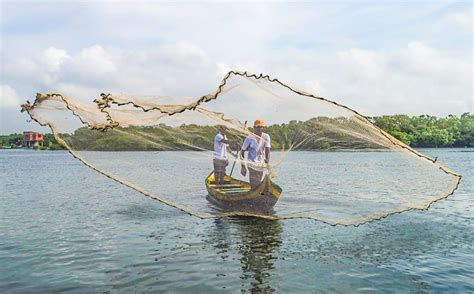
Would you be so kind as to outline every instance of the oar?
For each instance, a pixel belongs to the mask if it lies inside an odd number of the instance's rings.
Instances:
[[[232,168],[229,176],[231,177],[235,166],[238,155],[238,152],[237,155],[234,160]]]
[[[236,155],[237,155],[235,158],[231,171],[229,176],[231,177],[236,163],[238,157],[240,152],[240,150],[238,150]],[[244,124],[246,128],[247,123],[247,119]]]

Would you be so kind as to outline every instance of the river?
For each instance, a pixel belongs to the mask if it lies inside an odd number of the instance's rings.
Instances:
[[[409,211],[359,226],[333,226],[313,220],[299,219],[273,221],[251,218],[200,219],[184,213],[118,184],[92,171],[63,151],[0,150],[0,293],[48,292],[109,292],[236,293],[273,292],[284,293],[413,292],[474,292],[474,260],[474,149],[466,149],[425,149],[421,151],[463,175],[460,186],[452,196],[436,203],[427,211]],[[169,182],[170,187],[177,182]]]

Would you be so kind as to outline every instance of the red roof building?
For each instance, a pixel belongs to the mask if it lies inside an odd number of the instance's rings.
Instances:
[[[35,132],[30,131],[26,131],[24,132],[23,133],[23,145],[24,147],[31,148],[35,146],[42,146],[43,144],[43,134]]]

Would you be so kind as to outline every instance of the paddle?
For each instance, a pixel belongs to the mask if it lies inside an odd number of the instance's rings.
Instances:
[[[238,153],[234,160],[232,168],[229,176],[231,177],[235,166],[238,155]]]

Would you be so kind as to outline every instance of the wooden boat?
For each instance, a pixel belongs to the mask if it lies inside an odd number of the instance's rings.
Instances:
[[[216,186],[214,171],[206,178],[205,182],[208,193],[208,199],[221,208],[227,210],[252,213],[266,214],[272,211],[272,209],[280,197],[282,190],[279,186],[271,181],[267,174],[261,183],[261,184],[254,189],[251,189],[250,183],[236,179],[226,175],[222,184]]]

